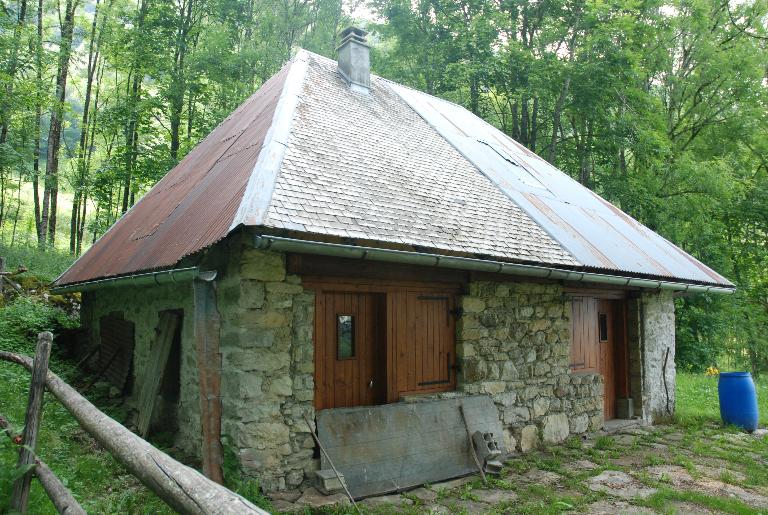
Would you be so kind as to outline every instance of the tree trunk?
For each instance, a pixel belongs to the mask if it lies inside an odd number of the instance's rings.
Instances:
[[[516,100],[512,105],[511,111],[512,123],[512,138],[519,142],[520,136],[520,130],[518,116],[518,103]]]
[[[172,72],[173,80],[169,102],[171,139],[170,148],[170,154],[173,161],[178,161],[178,154],[180,143],[181,120],[187,86],[186,84],[185,67],[189,34],[192,23],[193,0],[185,0],[179,15],[180,24],[177,30],[177,38],[174,56],[174,67]]]
[[[81,123],[81,131],[77,153],[77,165],[78,169],[74,187],[74,196],[70,224],[70,253],[75,255],[77,247],[77,238],[79,226],[80,206],[84,192],[87,177],[86,156],[86,151],[89,141],[90,110],[92,90],[99,53],[96,37],[99,12],[99,0],[96,0],[94,15],[91,26],[85,95]]]
[[[521,104],[521,114],[520,141],[524,146],[528,147],[529,141],[529,120],[528,101],[528,97],[523,97]]]
[[[67,0],[65,8],[65,15],[61,30],[61,40],[59,50],[58,68],[56,82],[56,94],[51,115],[51,121],[48,140],[48,149],[46,167],[46,177],[43,204],[43,213],[41,217],[42,233],[47,235],[49,245],[55,245],[58,186],[58,163],[64,112],[63,108],[66,96],[66,89],[72,45],[75,14],[79,0]]]
[[[27,0],[20,0],[17,22],[14,28],[13,42],[11,44],[11,54],[7,71],[7,84],[5,90],[4,98],[0,102],[0,145],[4,144],[7,140],[10,122],[11,105],[13,101],[13,90],[15,74],[18,68],[18,53],[21,46],[21,34],[26,18]]]
[[[37,25],[37,38],[35,51],[36,73],[36,86],[34,143],[33,170],[32,182],[33,192],[33,206],[35,221],[35,225],[38,245],[44,245],[44,233],[42,229],[40,207],[39,188],[40,158],[42,102],[41,92],[42,88],[42,56],[43,34],[43,0],[38,0]]]
[[[539,102],[538,97],[534,97],[533,107],[533,111],[531,119],[531,125],[529,143],[529,147],[531,151],[535,152],[536,150],[537,137],[538,127],[538,116]]]
[[[137,155],[138,145],[138,106],[140,91],[140,73],[135,73],[133,79],[130,92],[132,111],[126,132],[127,160],[123,187],[121,213],[125,213],[129,206],[128,202],[131,189],[132,176]]]
[[[552,119],[552,134],[547,159],[550,163],[554,165],[557,154],[557,136],[561,121],[561,115],[569,89],[571,79],[570,76],[566,76],[564,83],[554,109]]]

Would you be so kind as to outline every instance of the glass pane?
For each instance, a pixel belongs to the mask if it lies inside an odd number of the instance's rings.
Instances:
[[[601,313],[599,315],[599,337],[600,341],[607,341],[608,339],[607,314]]]
[[[337,359],[346,359],[354,357],[355,353],[354,330],[354,319],[353,315],[337,315]]]

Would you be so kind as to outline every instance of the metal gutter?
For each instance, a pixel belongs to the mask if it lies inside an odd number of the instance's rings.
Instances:
[[[517,264],[490,260],[457,257],[418,252],[403,251],[360,246],[329,243],[263,235],[254,235],[254,247],[258,249],[329,256],[352,259],[357,259],[474,271],[497,273],[566,281],[581,282],[658,290],[672,290],[691,293],[709,293],[730,294],[734,292],[734,288],[682,283],[680,282],[622,277],[615,275],[581,272],[541,266]]]
[[[52,288],[51,293],[60,294],[91,291],[105,288],[127,286],[143,286],[185,283],[197,279],[209,282],[216,278],[217,270],[202,271],[197,267],[174,269],[109,278],[83,282]]]

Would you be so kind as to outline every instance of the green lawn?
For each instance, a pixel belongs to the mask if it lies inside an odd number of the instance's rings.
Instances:
[[[683,425],[698,424],[708,421],[720,421],[718,394],[718,376],[709,377],[703,374],[678,373],[677,380],[677,405],[676,409],[678,421]],[[768,377],[762,376],[755,379],[760,417],[759,422],[760,426],[768,426]]]

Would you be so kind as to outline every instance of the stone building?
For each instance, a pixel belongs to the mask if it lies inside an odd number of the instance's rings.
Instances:
[[[177,446],[200,456],[206,473],[220,480],[222,454],[234,453],[243,474],[257,478],[266,491],[289,489],[308,483],[324,464],[310,431],[315,429],[339,457],[348,479],[363,492],[393,490],[450,473],[450,465],[430,461],[434,455],[467,454],[459,412],[467,431],[483,421],[500,430],[497,443],[504,452],[524,451],[602,427],[610,419],[638,417],[649,422],[674,412],[674,296],[734,290],[729,281],[582,186],[492,126],[456,105],[371,75],[363,31],[345,30],[337,62],[302,50],[228,118],[135,205],[55,283],[59,292],[82,291],[82,321],[97,368],[120,387],[137,411],[140,432],[173,431]],[[408,421],[430,428],[424,448],[437,441],[442,447],[419,454],[413,477],[366,486],[359,467],[371,462],[402,469],[403,449],[388,448],[380,432],[411,432],[391,414],[407,410]],[[382,449],[378,458],[350,448],[355,437]]]

